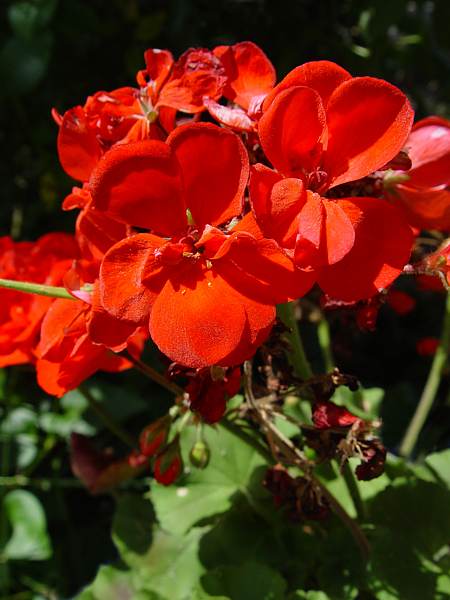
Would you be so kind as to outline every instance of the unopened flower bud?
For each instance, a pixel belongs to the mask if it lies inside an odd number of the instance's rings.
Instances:
[[[207,444],[203,440],[198,440],[194,445],[191,450],[189,456],[190,461],[193,466],[199,469],[205,469],[209,463],[210,457],[210,450]]]

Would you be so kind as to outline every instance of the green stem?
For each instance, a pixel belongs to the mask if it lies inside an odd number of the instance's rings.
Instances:
[[[40,295],[49,297],[75,300],[76,298],[69,293],[64,287],[59,287],[27,282],[5,279],[0,279],[0,288],[4,288],[22,292]]]
[[[288,338],[292,347],[290,359],[296,375],[304,380],[311,378],[313,375],[312,370],[305,352],[300,334],[297,320],[295,316],[295,307],[294,303],[286,303],[277,306],[277,312],[278,316],[289,329]]]
[[[424,389],[412,419],[409,424],[399,448],[399,454],[407,458],[411,457],[418,438],[434,402],[440,383],[443,370],[447,363],[450,340],[450,294],[447,294],[446,306],[440,343],[435,354]]]
[[[103,423],[113,434],[124,442],[128,446],[134,449],[138,446],[135,441],[114,419],[110,414],[93,396],[90,391],[83,386],[81,386],[77,389],[81,392],[88,402],[89,406],[95,413]]]
[[[331,338],[329,326],[328,322],[324,315],[323,315],[318,325],[317,333],[320,346],[322,353],[325,369],[327,372],[331,372],[334,368],[334,359],[333,354],[331,348]]]
[[[346,483],[349,493],[351,497],[359,520],[361,521],[365,521],[367,517],[367,513],[365,505],[360,494],[360,491],[354,475],[350,467],[348,462],[345,462],[341,470],[342,475]]]

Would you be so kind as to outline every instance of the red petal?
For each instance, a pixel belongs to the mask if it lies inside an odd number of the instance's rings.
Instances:
[[[85,315],[89,307],[84,303],[80,301],[57,299],[52,304],[48,310],[42,324],[40,342],[37,350],[39,357],[56,361],[63,360],[70,351],[73,346],[75,340],[86,333],[86,322]]]
[[[182,194],[182,187],[178,165],[169,146],[160,141],[146,140],[144,141],[115,146],[105,154],[92,175],[90,182],[93,204],[97,209],[109,212],[111,216],[125,223],[139,227],[151,229],[163,235],[171,235],[184,229],[186,225],[186,217]]]
[[[232,107],[224,106],[209,98],[204,98],[204,104],[211,116],[215,118],[218,122],[238,131],[252,131],[254,127],[254,123],[245,111],[237,107]]]
[[[203,97],[207,96],[217,100],[221,96],[226,80],[225,72],[220,60],[208,50],[202,49],[190,49],[181,56],[174,66],[171,77],[161,90],[157,106],[165,106],[189,113],[197,113],[204,110]]]
[[[214,54],[220,58],[225,68],[228,80],[224,93],[225,97],[248,110],[255,96],[264,96],[275,86],[276,73],[272,64],[263,51],[254,43],[246,41],[230,47],[222,46],[215,48]]]
[[[339,261],[349,252],[353,245],[355,236],[353,225],[348,217],[338,203],[322,198],[317,194],[308,191],[307,195],[308,199],[301,211],[298,219],[299,225],[295,248],[295,257],[294,261],[299,268],[315,268],[325,265],[330,265]]]
[[[243,207],[243,196],[249,173],[249,167],[247,151],[238,136],[229,130],[208,123],[201,123],[178,127],[167,140],[181,167],[185,196],[186,207],[190,209],[195,223],[200,226],[206,224],[219,225],[240,214]]]
[[[319,95],[314,90],[304,87],[295,87],[279,94],[259,122],[259,133],[262,146],[267,157],[275,168],[287,176],[299,177],[314,170],[319,164],[327,135],[325,111]]]
[[[430,122],[430,119],[425,119],[426,123],[418,122],[411,133],[406,144],[409,156],[412,162],[412,167],[408,174],[410,178],[408,185],[420,187],[434,187],[442,185],[446,185],[450,183],[450,122],[440,119],[438,123]]]
[[[100,261],[104,255],[113,245],[127,236],[128,232],[128,227],[124,224],[113,219],[106,214],[96,210],[86,209],[79,213],[76,224],[76,230],[77,238],[83,257]]]
[[[298,298],[307,293],[314,283],[315,279],[313,275],[296,269],[291,259],[286,256],[275,241],[266,239],[256,240],[249,237],[239,237],[234,240],[225,256],[221,259],[214,262],[214,269],[235,290],[247,298],[263,303],[274,305]]]
[[[92,296],[92,308],[89,315],[87,323],[87,331],[93,343],[100,344],[113,349],[117,352],[126,348],[128,338],[135,333],[137,327],[135,323],[116,319],[105,310],[100,302],[100,296],[99,283],[96,281]]]
[[[396,187],[396,194],[391,197],[394,203],[400,202],[408,217],[409,223],[422,229],[434,229],[444,231],[450,230],[450,192],[448,189],[436,188],[421,189],[398,184]]]
[[[320,96],[325,107],[333,91],[342,83],[352,77],[347,71],[335,63],[328,61],[312,61],[299,66],[292,70],[274,89],[272,93],[268,95],[264,103],[264,110],[267,110],[270,105],[278,94],[286,89],[296,86],[305,86],[314,89]]]
[[[100,287],[101,303],[108,312],[119,319],[136,323],[145,322],[149,314],[151,305],[157,295],[151,292],[147,287],[142,284],[142,278],[149,260],[153,257],[156,249],[164,245],[165,240],[149,234],[138,234],[122,241],[117,244],[105,255],[100,272]]]
[[[276,172],[260,164],[256,164],[252,169],[250,181],[250,197],[253,211],[257,221],[266,236],[275,239],[283,248],[293,248],[298,228],[298,215],[306,200],[306,196],[303,184],[300,179],[288,178],[284,179]]]
[[[328,146],[324,159],[324,167],[329,176],[333,186],[362,178],[382,167],[398,154],[405,144],[413,121],[414,113],[406,96],[397,88],[382,80],[368,77],[349,79],[338,87],[330,98],[327,108],[327,117],[329,137]]]
[[[344,407],[339,406],[329,401],[327,402],[318,402],[314,405],[312,418],[315,428],[320,429],[324,429],[345,427],[349,427],[361,419],[351,413]]]
[[[144,54],[145,61],[148,75],[150,79],[150,83],[151,95],[156,97],[162,85],[167,78],[172,68],[174,62],[172,54],[168,50],[152,49],[148,49]]]
[[[355,243],[350,252],[339,262],[323,269],[318,278],[319,285],[332,298],[347,301],[355,301],[369,298],[390,285],[402,271],[409,258],[414,237],[410,228],[400,211],[383,200],[368,198],[349,198],[338,201],[340,205],[351,220],[355,229]]]
[[[174,361],[186,366],[195,368],[219,364],[223,366],[234,364],[234,359],[248,358],[254,350],[252,343],[259,341],[258,334],[273,324],[275,312],[273,308],[253,302],[239,295],[219,276],[212,269],[206,270],[196,265],[167,282],[154,304],[150,318],[150,332],[153,339],[163,353]],[[227,360],[228,356],[233,356],[233,363]]]
[[[96,165],[102,153],[101,146],[97,139],[96,132],[88,127],[88,123],[85,112],[80,105],[69,110],[64,114],[58,135],[57,144],[59,159],[63,168],[67,174],[79,181],[88,181],[92,171]]]

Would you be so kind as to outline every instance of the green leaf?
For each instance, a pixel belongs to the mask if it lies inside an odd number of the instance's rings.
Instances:
[[[284,600],[286,597],[286,583],[279,573],[265,565],[254,562],[248,562],[240,566],[231,566],[221,567],[209,572],[201,578],[201,584],[204,590],[213,596],[223,596],[228,597],[232,600]]]
[[[448,565],[442,563],[440,556],[447,547],[450,536],[450,518],[449,514],[450,492],[441,485],[426,481],[410,478],[397,480],[372,500],[370,507],[370,513],[375,525],[370,541],[373,549],[371,567],[371,588],[374,593],[386,592],[385,598],[408,598],[408,600],[421,600],[425,598],[436,598],[437,579],[440,574],[448,573]]]
[[[44,560],[50,557],[52,551],[50,539],[47,532],[47,526],[45,514],[40,501],[30,492],[23,490],[15,490],[4,496],[3,506],[12,528],[12,534],[3,550],[3,555],[10,559]]]
[[[297,590],[293,594],[289,596],[289,600],[330,600],[330,597],[322,591],[312,590],[307,591]]]
[[[141,589],[141,583],[134,573],[124,568],[109,565],[107,566],[101,566],[94,581],[77,596],[75,600],[166,600],[154,592]]]
[[[197,585],[199,579],[205,570],[198,557],[199,543],[202,536],[205,532],[205,528],[193,528],[187,535],[181,536],[172,535],[161,530],[155,528],[152,546],[146,555],[138,560],[134,558],[132,562],[134,571],[143,583],[143,588],[156,592],[162,596],[171,600],[191,600],[193,592]]]
[[[8,414],[2,420],[0,424],[0,433],[11,435],[16,435],[24,433],[33,433],[36,431],[37,415],[31,408],[24,406],[20,406],[8,412]]]
[[[164,529],[174,533],[184,533],[197,522],[212,516],[224,512],[230,508],[236,495],[244,495],[251,503],[255,503],[258,490],[254,491],[252,477],[256,469],[266,463],[257,451],[219,426],[215,428],[209,427],[205,429],[205,440],[211,450],[211,458],[208,467],[202,471],[194,469],[176,485],[168,487],[156,484],[152,486],[152,498],[158,519]],[[181,438],[182,452],[186,465],[188,454],[195,441],[195,428],[186,428]]]
[[[119,497],[112,527],[112,538],[121,556],[128,564],[132,564],[134,559],[146,554],[150,547],[152,542],[152,529],[154,521],[154,513],[152,505],[150,501],[136,494],[125,494]]]

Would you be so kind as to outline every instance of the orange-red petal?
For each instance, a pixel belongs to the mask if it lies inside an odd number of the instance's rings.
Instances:
[[[300,177],[312,171],[319,165],[327,135],[326,117],[324,108],[319,94],[311,88],[303,87],[296,87],[280,92],[259,122],[259,134],[262,146],[267,157],[275,168],[286,176]]]
[[[98,161],[102,153],[101,147],[96,135],[95,130],[89,128],[86,115],[81,105],[68,110],[64,115],[60,127],[57,140],[57,146],[59,159],[63,168],[68,175],[79,181],[88,181],[91,173]]]
[[[390,285],[398,277],[409,258],[414,238],[411,230],[400,210],[384,201],[372,198],[360,197],[362,198],[347,198],[339,201],[343,209],[349,217],[355,229],[355,243],[349,253],[340,262],[322,269],[318,276],[318,283],[325,292],[333,298],[345,301],[355,301],[369,298]]]
[[[185,205],[190,210],[196,225],[219,225],[240,214],[243,207],[243,196],[249,173],[249,163],[246,149],[237,135],[226,129],[207,123],[185,125],[176,129],[169,137],[167,141],[180,165],[183,180]]]
[[[362,178],[382,167],[398,154],[405,144],[412,125],[414,113],[406,96],[396,87],[382,80],[369,77],[351,78],[341,84],[331,96],[327,106],[327,118],[329,139],[323,165],[333,186]]]
[[[183,230],[186,225],[185,207],[183,202],[181,177],[178,164],[170,147],[163,142],[151,140],[115,146],[104,155],[91,177],[90,184],[94,207],[102,211],[106,211],[113,217],[125,223],[139,227],[151,229],[160,234],[169,236]]]
[[[116,318],[135,323],[144,323],[147,318],[156,295],[148,287],[143,285],[142,280],[148,261],[154,257],[154,252],[165,243],[165,240],[150,234],[137,234],[120,242],[111,248],[105,256],[100,269],[100,300],[103,307]]]

